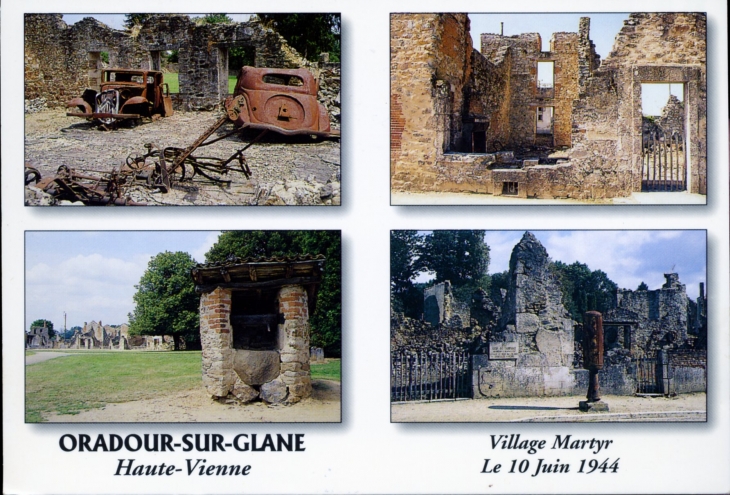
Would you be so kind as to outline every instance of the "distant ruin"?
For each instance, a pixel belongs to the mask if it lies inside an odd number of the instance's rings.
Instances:
[[[584,395],[588,381],[588,371],[583,369],[581,343],[583,338],[582,323],[573,321],[563,304],[560,283],[551,268],[547,251],[531,233],[526,232],[512,252],[509,267],[509,287],[502,291],[501,303],[496,304],[480,289],[473,294],[467,316],[454,317],[435,322],[425,319],[415,320],[394,312],[391,316],[391,398],[396,401],[462,397],[471,398]],[[706,391],[707,374],[707,300],[702,283],[697,301],[690,301],[677,273],[667,273],[665,285],[655,290],[617,289],[610,309],[604,313],[604,365],[599,377],[601,390],[607,394],[630,395],[637,393],[672,395],[678,393]],[[433,305],[452,315],[454,301],[447,282],[433,286],[424,294],[424,298],[435,298]]]
[[[552,34],[549,51],[543,52],[539,33],[511,36],[480,34],[481,50],[473,49],[468,14],[392,14],[391,19],[391,190],[409,192],[466,192],[532,198],[602,199],[629,196],[633,192],[660,190],[707,194],[706,79],[706,15],[701,13],[632,13],[616,37],[611,54],[601,61],[590,38],[590,17],[581,17],[577,32]],[[641,116],[642,83],[682,84],[684,97],[681,107],[671,98],[657,126],[662,132],[647,140]],[[539,81],[537,77],[539,64],[552,65],[553,81]]]
[[[184,339],[168,335],[129,335],[129,327],[126,323],[119,325],[103,325],[101,321],[84,322],[83,328],[77,328],[67,339],[57,333],[54,337],[50,338],[47,327],[33,327],[30,332],[26,332],[26,348],[33,349],[74,349],[97,350],[132,350],[155,351],[170,351],[178,349],[186,348]]]

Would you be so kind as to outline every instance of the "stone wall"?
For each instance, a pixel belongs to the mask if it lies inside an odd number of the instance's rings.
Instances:
[[[689,300],[686,294],[686,288],[684,284],[680,283],[677,274],[665,274],[666,282],[659,290],[640,290],[636,291],[623,289],[616,290],[615,308],[608,311],[605,316],[604,321],[609,324],[616,321],[635,321],[631,328],[632,332],[630,346],[631,355],[635,357],[653,357],[658,350],[666,346],[680,347],[688,338],[688,331],[690,327],[689,314]]]
[[[464,14],[399,14],[391,16],[391,105],[394,110],[391,116],[391,182],[395,189],[432,190],[438,177],[435,168],[438,159],[454,143],[460,143],[462,138],[464,98],[464,88],[470,77],[472,51],[468,16]]]
[[[255,18],[248,22],[224,24],[197,24],[186,15],[173,14],[155,15],[149,18],[140,26],[130,30],[115,30],[90,17],[84,19],[70,26],[63,21],[61,14],[25,14],[25,99],[45,98],[49,106],[64,106],[66,101],[82,94],[86,87],[98,88],[101,65],[99,52],[109,52],[109,67],[144,69],[160,69],[160,58],[166,50],[179,50],[178,70],[180,94],[174,97],[175,107],[189,110],[214,109],[228,95],[228,50],[234,47],[246,46],[255,48],[255,66],[260,67],[291,68],[307,67],[313,69],[318,66],[305,61],[277,32],[265,27]],[[339,64],[323,64],[324,68],[315,73],[316,77],[323,73],[327,92],[339,92]]]
[[[536,60],[540,57],[542,40],[538,33],[528,33],[515,36],[504,36],[496,34],[484,33],[481,37],[481,53],[489,60],[498,61],[502,56],[502,52],[507,48],[510,54],[509,65],[509,90],[501,96],[507,99],[509,107],[509,134],[504,146],[508,149],[533,145],[535,141],[536,108],[535,104],[537,92],[537,69]]]
[[[573,141],[575,145],[571,160],[582,165],[590,155],[602,157],[588,163],[590,170],[603,176],[596,184],[607,192],[614,190],[624,195],[641,190],[641,152],[642,146],[641,83],[680,83],[684,85],[687,136],[686,141],[689,148],[689,191],[706,195],[706,15],[701,13],[635,13],[630,16],[617,36],[611,53],[586,81],[584,94],[574,109]]]
[[[670,134],[674,132],[684,132],[684,122],[685,118],[684,105],[675,95],[670,95],[666,105],[662,108],[661,115],[657,123],[664,131]]]
[[[527,232],[514,248],[510,260],[510,280],[498,328],[490,334],[489,355],[473,356],[473,392],[475,397],[508,397],[558,395],[568,395],[573,393],[574,377],[572,370],[574,355],[574,334],[573,323],[562,303],[562,293],[557,279],[550,269],[550,261],[546,250],[531,233]],[[514,350],[507,354],[494,352],[496,347],[510,347]]]
[[[468,17],[463,14],[395,14],[391,16],[391,188],[396,191],[438,191],[501,194],[503,190],[516,191],[516,196],[524,198],[567,198],[589,200],[622,197],[641,191],[642,124],[641,113],[641,82],[671,82],[685,85],[684,118],[688,164],[688,191],[706,195],[706,15],[694,13],[632,13],[617,37],[612,53],[602,64],[590,36],[590,18],[580,18],[578,33],[553,33],[549,51],[542,53],[540,35],[533,33],[510,36],[481,33],[481,54],[472,49]],[[540,163],[528,155],[537,146],[570,147],[565,157],[550,163]],[[536,120],[539,107],[552,107],[554,115],[553,134],[538,140]],[[554,84],[552,89],[537,89],[537,66],[540,61],[554,63]],[[473,155],[472,132],[486,127],[486,155]],[[504,166],[490,154],[505,149],[526,157]]]

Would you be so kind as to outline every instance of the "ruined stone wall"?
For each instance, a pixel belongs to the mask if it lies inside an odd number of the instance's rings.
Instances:
[[[573,142],[576,146],[571,156],[578,165],[577,174],[591,171],[596,175],[595,186],[616,191],[625,196],[641,189],[641,138],[642,134],[641,83],[683,83],[685,90],[686,126],[688,133],[686,140],[689,148],[689,192],[706,194],[706,15],[699,13],[635,13],[630,16],[617,36],[611,53],[586,81],[584,95],[574,108]],[[590,159],[591,155],[604,157],[598,160]]]
[[[637,325],[632,327],[631,346],[631,352],[634,357],[652,356],[660,349],[665,346],[677,347],[682,345],[688,338],[688,330],[690,325],[688,308],[689,304],[685,285],[679,282],[677,274],[665,274],[667,281],[660,289],[645,291],[635,291],[623,289],[617,290],[615,304],[616,308],[607,312],[606,322],[625,319],[621,311],[627,311],[636,315]]]
[[[677,132],[683,132],[684,128],[684,104],[674,95],[670,95],[666,105],[662,108],[661,115],[658,121],[658,125],[666,132],[670,133]]]
[[[579,88],[579,36],[575,33],[554,33],[550,42],[550,53],[546,56],[554,62],[554,98],[544,100],[545,106],[552,106],[554,110],[553,142],[554,146],[570,146],[572,129],[572,103],[578,98]],[[545,59],[544,55],[541,61]]]
[[[25,14],[25,48],[24,57],[25,99],[45,98],[51,105],[64,102],[76,95],[77,89],[75,74],[70,74],[66,67],[66,56],[65,33],[68,27],[63,20],[61,14],[39,15]]]
[[[506,46],[494,53],[489,60],[476,50],[472,51],[472,76],[468,87],[469,103],[468,110],[470,115],[483,115],[488,122],[486,152],[501,151],[509,140],[510,132],[509,120],[511,111],[510,100],[510,78],[511,52]]]
[[[391,186],[396,190],[432,190],[438,177],[435,166],[440,155],[461,139],[464,104],[464,86],[469,79],[471,70],[471,39],[469,33],[469,21],[466,14],[398,14],[391,17]]]
[[[68,26],[59,14],[25,14],[26,99],[45,97],[49,106],[62,106],[70,99],[79,95],[88,87],[98,87],[98,80],[89,74],[102,67],[91,53],[109,52],[109,67],[144,69],[158,69],[160,53],[169,50],[179,49],[179,96],[175,97],[176,107],[190,110],[215,109],[228,93],[228,49],[238,46],[250,46],[256,48],[255,64],[259,67],[294,68],[311,66],[279,34],[264,26],[256,19],[243,23],[197,25],[187,15],[175,14],[156,15],[146,19],[142,25],[131,30],[115,30],[90,17]]]
[[[510,260],[510,282],[498,327],[490,336],[490,351],[488,356],[474,356],[473,384],[475,397],[509,397],[555,395],[568,395],[573,393],[574,377],[572,370],[574,355],[574,334],[573,323],[562,303],[562,293],[557,279],[549,267],[550,261],[546,250],[531,233],[527,232],[513,250]],[[515,346],[513,352],[508,355],[498,355],[491,350],[496,345],[504,346],[508,344]]]
[[[489,61],[497,61],[506,46],[511,54],[509,72],[509,90],[505,95],[509,101],[509,139],[504,143],[505,149],[512,149],[517,147],[532,146],[535,141],[535,126],[536,112],[535,99],[537,92],[537,68],[536,61],[539,57],[541,52],[541,36],[536,33],[528,33],[515,36],[503,36],[496,34],[485,33],[481,35],[481,52]]]
[[[595,50],[595,45],[590,38],[590,17],[581,17],[579,21],[579,29],[578,34],[579,38],[578,45],[578,82],[580,95],[585,92],[585,88],[586,80],[592,75],[593,71],[599,67],[601,62],[600,57]]]

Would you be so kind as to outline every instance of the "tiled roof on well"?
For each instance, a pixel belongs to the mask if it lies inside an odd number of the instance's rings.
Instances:
[[[304,254],[302,255],[288,256],[256,257],[249,257],[241,258],[230,254],[224,261],[219,261],[196,265],[197,269],[215,268],[254,263],[288,263],[309,261],[324,260],[325,256],[321,254],[316,255],[308,254]]]

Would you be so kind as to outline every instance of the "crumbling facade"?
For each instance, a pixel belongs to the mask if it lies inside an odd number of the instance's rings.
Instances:
[[[116,349],[123,350],[131,348],[130,341],[129,328],[127,324],[117,325],[119,326],[103,325],[101,321],[97,322],[92,320],[91,322],[85,322],[83,328],[76,330],[72,336],[64,344],[66,348],[81,349]]]
[[[486,397],[505,396],[568,395],[573,393],[574,377],[571,372],[574,354],[574,323],[562,304],[562,293],[556,277],[550,269],[550,261],[546,250],[529,231],[514,248],[510,260],[510,280],[498,327],[490,338],[488,355],[475,356],[474,364],[475,394]]]
[[[302,257],[241,259],[232,257],[224,262],[199,265],[191,272],[200,296],[200,328],[202,348],[202,366],[203,386],[212,397],[223,400],[230,396],[242,402],[249,402],[259,398],[268,403],[287,404],[295,403],[311,396],[309,313],[313,311],[317,287],[321,280],[324,257],[300,256]]]
[[[44,323],[44,326],[35,326],[26,332],[25,339],[26,337],[25,348],[52,348],[54,343],[47,328]]]
[[[473,49],[467,14],[392,14],[391,21],[391,188],[395,191],[428,192],[469,192],[532,198],[602,199],[625,196],[650,188],[659,175],[662,188],[706,194],[706,15],[699,13],[631,14],[618,35],[611,54],[602,62],[590,37],[590,18],[581,18],[577,33],[553,33],[549,51],[543,53],[539,33],[516,35],[481,34],[481,51]],[[658,139],[663,144],[679,126],[680,136],[671,161],[655,171],[644,157],[648,153],[660,153],[659,146],[642,138],[641,83],[680,83],[684,90],[683,108],[674,110],[674,127]],[[552,65],[552,81],[538,81],[538,65]],[[550,156],[559,147],[564,152]]]
[[[563,303],[563,292],[546,250],[533,234],[526,232],[511,253],[508,286],[495,301],[479,288],[474,292],[466,315],[454,315],[452,308],[458,305],[448,283],[437,284],[424,291],[424,316],[420,321],[391,313],[391,383],[393,400],[429,400],[441,398],[446,389],[451,398],[462,397],[481,398],[574,395],[584,394],[588,384],[588,371],[583,368],[582,355],[583,325],[572,320]],[[603,316],[604,341],[603,368],[599,374],[600,388],[604,393],[622,395],[641,393],[671,394],[706,391],[707,357],[707,300],[702,283],[697,301],[691,301],[677,273],[668,273],[664,286],[655,290],[637,290],[617,289],[611,308]],[[433,299],[431,315],[427,310],[429,298]],[[453,382],[465,384],[455,392]]]
[[[281,36],[255,18],[248,22],[217,24],[197,24],[185,14],[151,15],[141,25],[130,30],[114,30],[90,16],[70,26],[63,21],[61,14],[25,14],[25,100],[44,98],[48,106],[64,106],[70,99],[83,93],[86,88],[99,89],[103,53],[108,54],[108,67],[160,70],[165,52],[178,49],[178,63],[177,68],[180,93],[173,97],[174,108],[184,110],[214,110],[228,94],[228,63],[229,49],[243,47],[253,50],[256,67],[285,68],[308,67],[320,81],[320,98],[328,107],[332,118],[339,113],[339,96],[340,74],[339,64],[330,63],[312,64],[299,55]]]

